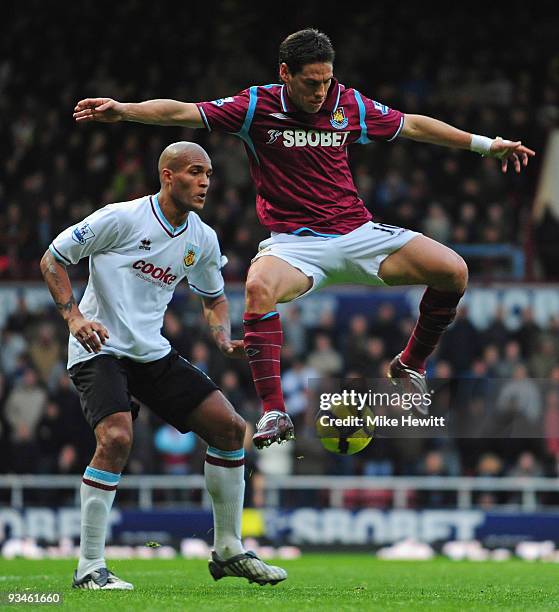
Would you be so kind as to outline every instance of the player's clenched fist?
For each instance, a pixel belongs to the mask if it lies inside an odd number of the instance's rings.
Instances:
[[[88,98],[78,102],[74,110],[73,117],[78,122],[91,121],[108,122],[106,123],[117,122],[123,119],[123,104],[110,98]]]
[[[102,324],[88,320],[83,317],[75,317],[68,321],[69,331],[89,353],[93,352],[98,353],[109,337],[108,331]]]

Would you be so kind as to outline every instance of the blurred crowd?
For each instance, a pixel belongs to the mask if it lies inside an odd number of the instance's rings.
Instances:
[[[432,359],[427,373],[432,380],[452,380],[455,376],[475,382],[469,402],[455,402],[450,411],[461,433],[460,438],[376,438],[366,450],[350,457],[326,453],[315,431],[317,403],[309,400],[308,381],[316,379],[383,378],[390,359],[403,347],[415,322],[411,316],[398,317],[392,304],[386,301],[374,313],[353,315],[345,326],[340,326],[328,309],[312,326],[303,324],[298,304],[289,305],[282,319],[286,341],[282,358],[282,382],[287,408],[296,423],[297,439],[293,444],[276,445],[257,453],[250,440],[260,411],[246,362],[226,359],[216,348],[203,323],[199,299],[193,295],[178,308],[173,303],[165,316],[164,333],[176,349],[216,381],[248,424],[246,446],[251,504],[264,504],[263,479],[276,475],[305,474],[378,475],[559,476],[559,320],[553,320],[544,328],[535,323],[531,309],[524,310],[522,324],[514,333],[507,329],[500,312],[483,332],[472,325],[464,307]],[[31,313],[22,296],[15,312],[8,319],[1,333],[0,390],[0,460],[5,473],[81,474],[93,454],[94,438],[82,415],[79,399],[65,371],[67,332],[54,307]],[[202,473],[205,445],[192,434],[181,435],[142,406],[134,428],[134,445],[126,474],[181,474]],[[453,501],[448,495],[434,492],[420,503],[438,505]],[[487,430],[487,415],[496,423],[513,423],[512,429]],[[358,493],[351,503],[370,503],[367,493]],[[478,501],[487,505],[501,500],[487,494]],[[233,337],[240,337],[241,330],[236,328]]]
[[[125,101],[167,97],[193,101],[225,97],[253,84],[277,81],[277,47],[286,34],[304,25],[315,25],[329,33],[338,52],[334,71],[341,81],[403,112],[428,114],[475,133],[519,139],[539,152],[525,174],[503,176],[495,160],[398,139],[394,143],[352,147],[351,160],[360,193],[377,220],[416,229],[446,244],[510,244],[529,249],[529,256],[540,255],[538,268],[545,278],[556,276],[556,221],[546,217],[541,228],[530,228],[530,209],[546,136],[559,119],[559,57],[555,41],[556,23],[543,2],[531,7],[517,2],[508,7],[506,21],[499,10],[485,10],[481,20],[465,5],[443,15],[423,5],[369,6],[343,11],[337,3],[324,2],[320,11],[295,4],[292,12],[264,6],[246,8],[240,1],[206,3],[202,6],[151,4],[125,0],[111,7],[110,16],[89,2],[47,4],[34,0],[7,7],[0,45],[0,149],[4,163],[0,168],[0,279],[31,279],[39,277],[37,262],[55,234],[102,205],[158,191],[156,164],[159,153],[171,141],[194,138],[208,149],[216,170],[204,217],[216,229],[230,264],[226,270],[230,280],[242,280],[258,241],[266,236],[254,213],[254,194],[240,142],[232,136],[175,128],[126,124],[77,126],[71,115],[76,101],[87,96],[108,96]],[[470,264],[473,275],[507,275],[507,263],[477,259]],[[86,268],[82,264],[73,273],[84,276]],[[493,44],[500,39],[516,43]],[[265,27],[266,36],[255,35]]]

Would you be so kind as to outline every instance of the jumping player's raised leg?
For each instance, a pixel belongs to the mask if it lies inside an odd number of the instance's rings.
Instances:
[[[467,286],[468,274],[467,265],[459,255],[447,247],[425,236],[416,236],[402,248],[387,257],[382,263],[379,270],[379,277],[388,285],[408,285],[423,284],[427,285],[420,304],[420,315],[406,347],[391,363],[388,374],[393,380],[406,379],[413,388],[422,392],[426,391],[424,376],[427,359],[435,349],[441,336],[454,319],[457,306]]]
[[[255,446],[262,448],[276,442],[292,439],[294,435],[293,425],[285,410],[280,377],[280,359],[283,337],[279,313],[275,310],[277,303],[290,301],[308,291],[312,286],[313,280],[298,269],[281,259],[272,255],[266,255],[255,260],[249,270],[246,283],[246,310],[244,316],[244,344],[257,394],[261,400],[264,413],[256,427],[256,432],[253,438]]]
[[[246,424],[220,391],[213,391],[190,414],[186,422],[188,427],[208,443],[204,470],[207,489],[212,499],[214,518],[214,548],[209,564],[210,572],[215,581],[228,576],[245,578],[260,585],[277,583],[287,578],[287,573],[281,568],[268,565],[259,559],[254,553],[243,548],[241,540],[241,524],[245,485],[244,476],[244,439]]]

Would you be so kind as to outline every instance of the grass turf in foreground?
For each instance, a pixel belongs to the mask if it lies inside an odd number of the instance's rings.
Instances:
[[[297,560],[277,562],[289,571],[289,580],[274,587],[249,585],[246,580],[227,578],[215,583],[209,575],[206,562],[197,560],[145,560],[113,561],[108,565],[116,574],[134,583],[136,590],[129,592],[105,592],[72,590],[70,584],[75,562],[63,560],[0,560],[0,591],[63,592],[64,603],[53,609],[93,610],[109,605],[119,610],[205,610],[217,611],[266,610],[363,610],[431,610],[557,610],[559,606],[559,567],[555,564],[516,561],[498,562],[454,562],[442,559],[421,562],[385,561],[365,555],[308,554]],[[36,606],[18,604],[1,609],[32,608]],[[52,609],[48,604],[36,608]]]

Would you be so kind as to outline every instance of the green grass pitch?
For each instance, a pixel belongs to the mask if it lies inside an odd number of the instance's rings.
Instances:
[[[24,606],[20,604],[0,607],[12,610],[19,608],[66,609],[97,612],[109,606],[118,611],[147,610],[185,610],[238,611],[283,610],[323,612],[327,610],[366,611],[473,610],[559,610],[559,567],[552,563],[512,561],[500,562],[457,562],[441,559],[417,562],[385,561],[366,555],[307,554],[296,560],[278,562],[290,572],[288,580],[276,586],[260,587],[237,578],[227,578],[215,583],[208,574],[206,562],[197,560],[122,560],[109,562],[109,567],[118,575],[134,583],[136,589],[131,592],[101,592],[72,590],[69,585],[75,562],[64,560],[0,560],[0,591],[63,592],[63,605]]]

